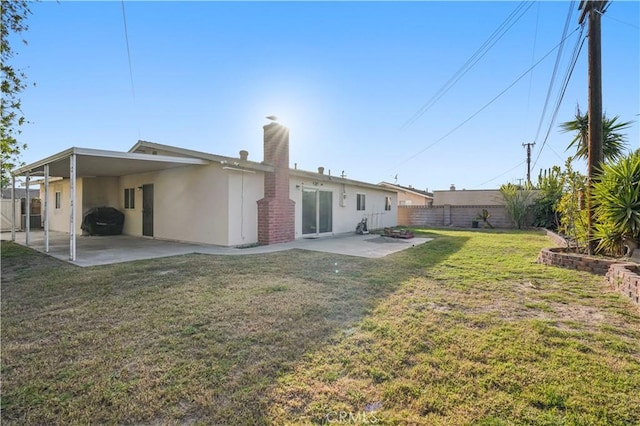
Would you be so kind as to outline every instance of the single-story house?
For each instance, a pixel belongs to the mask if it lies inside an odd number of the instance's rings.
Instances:
[[[358,223],[366,216],[370,229],[397,225],[397,196],[395,191],[377,185],[325,174],[320,167],[317,173],[289,168],[289,129],[276,121],[264,126],[264,159],[259,162],[248,160],[248,153],[242,150],[237,158],[206,153],[139,140],[128,152],[72,148],[15,170],[11,175],[39,179],[43,198],[43,217],[46,237],[49,230],[70,232],[70,258],[75,261],[75,235],[80,234],[83,215],[93,207],[110,206],[118,209],[125,214],[123,233],[127,235],[226,246],[281,243],[300,238],[316,237],[354,231]]]
[[[14,191],[13,198],[18,199],[23,199],[27,198],[27,192],[26,188],[1,188],[1,199],[12,199],[12,191]],[[39,189],[29,189],[29,198],[34,199],[39,198]]]
[[[425,190],[424,191],[411,186],[403,186],[382,181],[379,185],[396,191],[398,206],[427,206],[433,204],[433,194]]]

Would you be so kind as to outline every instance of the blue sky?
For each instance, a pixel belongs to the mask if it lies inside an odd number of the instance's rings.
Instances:
[[[121,2],[44,2],[31,4],[27,47],[14,43],[19,53],[14,64],[25,68],[30,81],[37,83],[23,94],[23,111],[30,122],[20,136],[29,146],[21,158],[26,164],[73,146],[127,151],[139,139],[231,156],[246,148],[251,160],[262,160],[262,128],[268,115],[277,115],[291,130],[291,164],[310,171],[322,165],[336,175],[344,170],[349,178],[377,183],[383,180],[430,190],[447,189],[454,183],[458,189],[494,188],[505,182],[516,182],[526,176],[526,152],[521,143],[534,142],[532,176],[537,176],[539,169],[564,164],[571,135],[560,133],[556,124],[573,118],[577,104],[587,109],[587,46],[585,42],[548,139],[541,151],[564,75],[579,34],[577,2],[533,2],[522,7],[522,15],[496,44],[436,103],[415,121],[411,118],[452,77],[518,6],[518,2],[178,2],[124,2],[132,70],[130,74]],[[636,122],[628,132],[630,148],[640,148],[640,2],[612,1],[602,19],[603,105],[608,114]],[[569,10],[569,30],[546,115],[542,115],[557,52]],[[539,64],[490,105],[485,106],[546,55]]]

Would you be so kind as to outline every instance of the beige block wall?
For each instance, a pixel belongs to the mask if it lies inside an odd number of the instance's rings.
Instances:
[[[397,193],[391,192],[329,182],[322,182],[315,186],[313,181],[300,178],[292,177],[290,181],[290,197],[295,203],[295,238],[302,238],[302,190],[306,187],[332,192],[332,213],[333,221],[332,226],[333,234],[349,232],[354,232],[357,225],[365,215],[368,220],[369,229],[397,226]],[[365,194],[365,211],[356,211],[356,197],[358,193]],[[391,210],[385,211],[385,197],[391,197]]]
[[[504,205],[503,198],[499,190],[460,190],[448,191],[434,191],[434,206],[443,205],[461,206],[462,205],[480,205],[484,206],[495,205]]]

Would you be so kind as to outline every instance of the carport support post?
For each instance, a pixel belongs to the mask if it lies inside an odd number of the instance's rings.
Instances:
[[[48,207],[49,191],[49,164],[44,164],[44,203],[43,207],[44,219],[44,230],[45,248],[45,252],[48,253],[49,251],[49,222],[48,215],[49,211]]]
[[[15,186],[16,182],[15,175],[12,175],[11,201],[12,220],[11,233],[11,237],[13,242],[15,242],[16,221],[15,206]]]
[[[25,227],[26,231],[25,240],[25,245],[28,247],[30,243],[30,175],[28,171],[26,173],[26,195],[25,202],[26,214]]]
[[[70,209],[71,207],[70,216],[70,261],[76,261],[76,236],[75,215],[76,193],[76,154],[72,154],[70,157]]]

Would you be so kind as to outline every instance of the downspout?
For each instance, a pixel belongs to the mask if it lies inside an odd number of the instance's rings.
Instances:
[[[15,242],[16,217],[15,212],[15,183],[16,185],[15,175],[12,174],[11,202],[12,200],[11,207],[12,212],[11,235],[12,241]]]
[[[72,261],[76,261],[76,241],[75,222],[76,186],[76,154],[72,154],[70,157],[70,205],[71,209],[70,216],[70,255],[69,259]]]
[[[49,220],[48,216],[49,212],[49,205],[48,207],[49,199],[49,164],[44,164],[44,204],[43,208],[44,218],[44,230],[45,248],[45,252],[48,253],[49,251]]]
[[[26,173],[26,194],[25,203],[26,211],[25,230],[26,228],[25,245],[28,247],[30,243],[30,174],[28,170]]]

